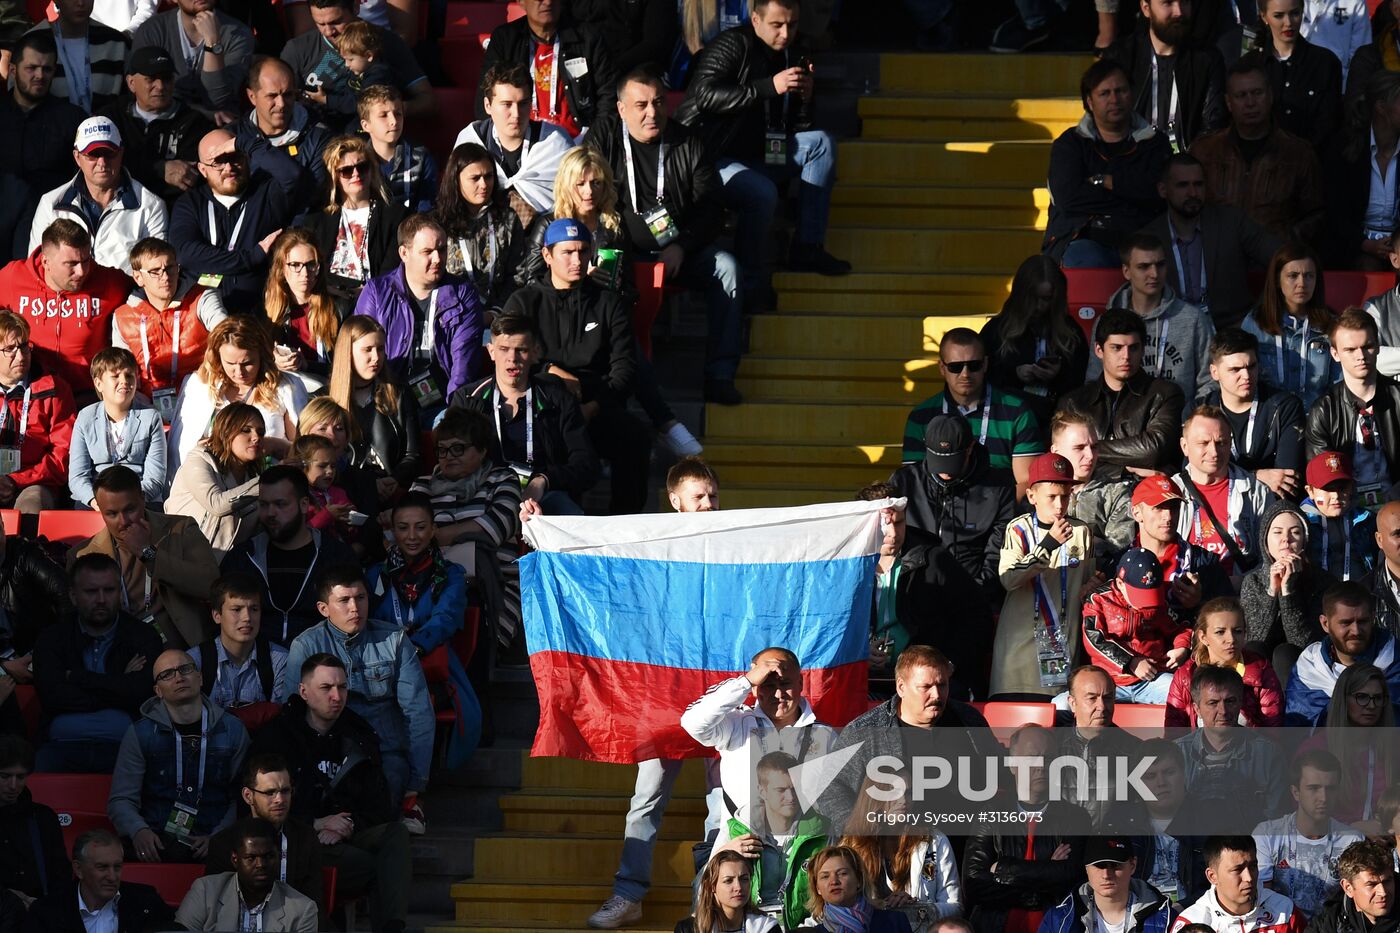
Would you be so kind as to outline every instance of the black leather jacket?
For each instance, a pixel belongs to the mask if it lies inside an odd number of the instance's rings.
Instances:
[[[373,278],[399,267],[397,229],[405,214],[403,207],[394,202],[385,203],[376,201],[372,204],[367,235],[367,248],[369,263],[369,277]],[[302,224],[313,236],[328,283],[333,290],[353,298],[358,294],[364,282],[332,274],[330,270],[343,215],[339,208],[332,212],[317,211],[307,214]]]
[[[784,111],[772,78],[774,74],[799,62],[801,52],[795,48],[780,52],[771,49],[757,37],[751,24],[746,23],[722,33],[700,51],[691,63],[689,85],[686,98],[676,113],[676,119],[700,133],[711,156],[753,161],[761,156],[763,137],[769,123],[787,122],[783,127],[788,133],[794,130],[799,109],[794,99]]]
[[[398,411],[396,417],[389,417],[380,412],[372,401],[366,406],[353,405],[351,413],[359,424],[361,439],[352,445],[355,464],[393,476],[402,485],[410,483],[421,474],[421,466],[419,409],[411,391],[400,386],[398,396]]]
[[[1355,447],[1358,421],[1357,401],[1343,381],[1338,381],[1316,400],[1308,414],[1306,433],[1308,458],[1328,450],[1341,452],[1350,457]],[[1390,377],[1378,373],[1376,390],[1372,403],[1380,445],[1389,469],[1390,483],[1400,482],[1400,384]]]
[[[4,617],[0,619],[0,653],[11,651],[18,657],[30,652],[39,633],[71,609],[68,580],[62,568],[48,556],[40,546],[18,535],[5,537],[3,556],[0,560],[0,604],[4,610]]]
[[[978,933],[1001,933],[1005,927],[1008,912],[1013,909],[1043,911],[1063,900],[1082,879],[1082,849],[1084,838],[1092,832],[1088,814],[1076,805],[1056,801],[1046,804],[1032,844],[1034,859],[1025,858],[1029,823],[1015,822],[1003,824],[999,831],[982,830],[967,841],[963,862],[963,901],[976,905],[968,918]],[[1051,856],[1061,843],[1068,843],[1073,851],[1068,859],[1052,860]]]
[[[569,111],[581,127],[591,126],[598,118],[615,110],[617,74],[602,37],[593,27],[578,23],[568,23],[557,30],[563,62],[582,57],[587,63],[587,72],[575,78],[560,62],[559,73],[567,98]],[[519,64],[530,68],[535,41],[525,17],[498,26],[492,32],[482,66],[483,76],[496,64]],[[486,117],[483,102],[478,94],[477,117]]]
[[[1172,382],[1156,378],[1143,371],[1130,379],[1119,394],[1116,404],[1102,377],[1065,395],[1058,409],[1083,413],[1094,420],[1100,438],[1095,478],[1110,479],[1118,477],[1128,465],[1158,470],[1171,474],[1177,470],[1181,457],[1178,441],[1181,433],[1184,397],[1180,388]]]

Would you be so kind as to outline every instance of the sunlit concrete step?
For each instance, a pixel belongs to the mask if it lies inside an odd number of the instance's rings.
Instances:
[[[826,245],[830,252],[851,262],[853,267],[864,272],[883,271],[913,272],[943,269],[994,273],[999,272],[1009,277],[1027,256],[1039,253],[1043,234],[1035,229],[874,228],[841,226],[829,228]],[[842,287],[842,282],[828,282],[831,287]]]
[[[871,140],[974,141],[979,140],[1028,140],[1050,141],[1078,122],[1084,112],[1078,98],[983,98],[964,96],[932,97],[906,97],[880,95],[862,98],[857,105],[862,121],[861,138]]]
[[[758,316],[751,321],[749,349],[750,353],[818,359],[897,359],[922,358],[936,348],[944,333],[954,327],[968,327],[979,331],[988,318],[982,316],[934,316],[921,318],[910,316],[859,316],[774,314]]]
[[[901,404],[790,403],[755,401],[732,407],[710,404],[706,406],[707,432],[716,436],[771,443],[808,444],[812,443],[843,444],[895,443],[901,438],[909,406]],[[796,481],[797,477],[789,476],[788,481]]]
[[[1046,184],[1050,147],[1048,142],[993,141],[979,142],[906,142],[857,140],[839,143],[838,176],[848,181],[916,186],[944,186],[960,184],[995,187],[1023,185],[1028,188]]]
[[[804,375],[799,372],[803,368],[811,369],[811,360],[786,360],[782,362],[808,365],[803,367],[797,365],[781,370],[771,367],[752,365],[747,358],[741,366],[736,382],[739,388],[747,398],[757,401],[771,401],[868,402],[912,405],[939,391],[943,385],[936,380],[923,381],[886,375],[878,378],[848,378],[837,375]],[[930,370],[936,374],[937,366],[929,366]]]
[[[562,758],[529,757],[528,751],[522,751],[523,759],[521,787],[537,791],[566,791],[590,794],[631,794],[635,784],[636,766],[580,761]],[[686,761],[679,776],[673,794],[684,797],[704,796],[705,791],[704,765],[700,759]]]
[[[535,881],[547,879],[563,884],[608,884],[615,873],[623,845],[622,826],[615,834],[606,838],[575,836],[565,838],[512,835],[485,836],[475,841],[475,881],[503,883]],[[653,884],[689,885],[695,874],[691,841],[661,839],[656,843],[653,859]],[[698,840],[703,830],[702,823],[697,822],[692,840]]]
[[[509,833],[569,836],[576,834],[604,834],[622,831],[630,800],[625,794],[591,795],[586,793],[556,794],[519,793],[501,797],[499,803],[503,819],[503,831]],[[661,838],[678,839],[694,838],[697,824],[703,822],[706,811],[704,798],[696,796],[672,797],[661,830]]]
[[[885,481],[901,464],[901,448],[898,442],[874,445],[767,444],[749,440],[706,437],[705,459],[720,475],[724,506],[732,508],[730,489],[737,487],[760,487],[773,484],[775,477],[784,475],[806,487],[849,489],[851,494],[870,483]]]
[[[892,227],[968,227],[991,228],[1002,227],[1043,229],[1048,215],[1049,195],[1047,188],[954,186],[924,187],[860,184],[853,182],[838,184],[833,192],[831,222],[837,226]]]
[[[466,881],[452,885],[451,892],[459,924],[444,929],[476,929],[498,925],[515,929],[525,926],[537,926],[549,929],[565,929],[584,926],[586,920],[612,893],[611,884],[572,884],[524,883],[520,882],[501,883]],[[676,921],[690,913],[692,890],[689,885],[653,885],[643,903],[642,926],[671,930]]]
[[[929,95],[957,94],[970,96],[1005,97],[1045,96],[1078,98],[1079,78],[1093,59],[1083,55],[997,55],[990,53],[955,54],[911,54],[885,54],[881,56],[880,85],[882,91]]]
[[[845,397],[841,393],[859,390],[876,394],[876,398],[897,402],[909,397],[925,398],[942,390],[941,374],[936,364],[936,352],[931,351],[917,358],[907,359],[812,359],[755,354],[744,357],[739,378],[783,387],[782,396],[793,394],[808,398],[840,401]],[[760,392],[755,398],[772,397]],[[828,395],[827,385],[834,387]]]
[[[813,273],[777,272],[773,283],[780,293],[835,292],[850,294],[884,295],[889,294],[950,296],[973,295],[995,295],[1003,298],[1008,294],[1011,274],[999,272],[979,272],[959,269],[954,271],[923,270],[911,273],[857,271],[845,276],[831,277]]]

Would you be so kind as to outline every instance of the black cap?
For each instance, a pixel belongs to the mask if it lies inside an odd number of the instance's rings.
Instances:
[[[1136,856],[1132,846],[1126,839],[1118,837],[1103,837],[1095,836],[1088,839],[1084,845],[1084,865],[1093,865],[1103,863],[1125,863]]]
[[[168,52],[163,48],[156,46],[145,46],[134,51],[129,58],[127,70],[127,74],[137,74],[149,77],[169,76],[175,74],[175,62]]]
[[[966,462],[966,454],[973,444],[972,430],[966,419],[959,414],[940,414],[932,418],[925,429],[924,438],[926,450],[925,463],[931,473],[959,474]]]

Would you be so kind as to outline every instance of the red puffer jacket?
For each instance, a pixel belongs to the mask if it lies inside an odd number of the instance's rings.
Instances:
[[[1127,605],[1118,591],[1114,581],[1110,581],[1088,597],[1084,603],[1082,628],[1084,644],[1091,662],[1111,674],[1117,686],[1130,686],[1139,680],[1126,670],[1136,658],[1147,657],[1162,670],[1168,650],[1190,646],[1191,627],[1178,619],[1173,610],[1165,606],[1151,613],[1139,611]]]
[[[1252,727],[1282,726],[1283,722],[1284,699],[1282,687],[1269,661],[1257,653],[1246,651],[1244,655],[1244,668],[1243,677],[1245,688],[1242,712],[1245,725]],[[1196,668],[1196,662],[1192,658],[1176,671],[1169,689],[1165,721],[1167,726],[1196,727],[1197,718],[1190,696],[1191,679]]]

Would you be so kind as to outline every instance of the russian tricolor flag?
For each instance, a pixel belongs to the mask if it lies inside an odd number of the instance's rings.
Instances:
[[[620,763],[707,755],[679,726],[680,713],[713,683],[749,669],[751,656],[767,646],[785,646],[797,654],[804,668],[804,693],[821,721],[840,727],[867,709],[867,656],[875,566],[882,538],[879,510],[893,503],[885,499],[789,508],[612,517],[536,517],[525,525],[525,538],[536,550],[520,560],[522,603],[531,665],[540,700],[541,719],[531,754]]]

